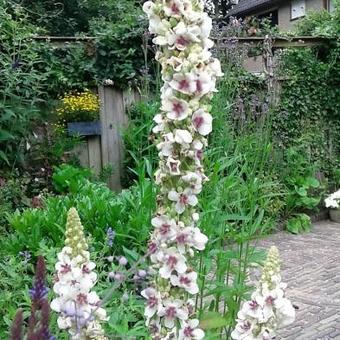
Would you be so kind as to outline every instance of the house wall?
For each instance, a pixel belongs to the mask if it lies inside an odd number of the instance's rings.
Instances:
[[[307,12],[311,10],[317,10],[324,9],[324,1],[322,0],[307,0],[306,2],[307,8]]]
[[[278,17],[279,25],[280,29],[288,31],[289,30],[293,30],[295,25],[299,20],[300,19],[292,20],[291,19],[291,1],[286,1],[279,7],[278,12]],[[319,10],[324,8],[324,0],[306,0],[306,10],[307,12],[313,10]]]
[[[291,15],[290,10],[291,12],[291,6],[290,1],[287,1],[281,5],[278,10],[278,16],[279,28],[283,30],[291,30],[293,27],[296,21],[291,21]]]

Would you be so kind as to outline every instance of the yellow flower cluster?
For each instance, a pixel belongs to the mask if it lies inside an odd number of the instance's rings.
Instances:
[[[61,100],[61,105],[57,108],[58,120],[62,122],[81,121],[89,121],[96,120],[99,115],[99,100],[98,96],[89,90],[86,90],[82,92],[72,93],[66,94]]]

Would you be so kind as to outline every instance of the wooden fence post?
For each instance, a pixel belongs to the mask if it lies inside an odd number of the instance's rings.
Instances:
[[[109,179],[109,183],[108,184],[111,189],[115,191],[119,191],[122,189],[121,182],[121,178],[123,167],[124,150],[122,136],[122,130],[127,124],[127,117],[125,113],[125,108],[123,96],[123,93],[111,86],[99,86],[100,108],[101,132],[102,167],[109,165],[113,167],[113,172]]]

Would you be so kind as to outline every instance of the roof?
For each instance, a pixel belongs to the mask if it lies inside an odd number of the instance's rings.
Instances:
[[[266,8],[267,6],[268,10],[271,6],[276,4],[280,0],[239,0],[239,3],[236,5],[229,11],[228,16],[240,16],[255,12],[258,10],[262,10]]]

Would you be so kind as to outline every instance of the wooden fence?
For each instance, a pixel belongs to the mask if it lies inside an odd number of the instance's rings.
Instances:
[[[105,168],[110,167],[113,174],[109,177],[108,184],[111,189],[117,191],[121,191],[121,180],[123,168],[124,156],[123,133],[128,123],[128,118],[126,112],[129,106],[140,99],[139,94],[132,90],[121,91],[111,86],[99,86],[100,110],[100,121],[88,123],[75,123],[69,124],[69,132],[72,134],[79,134],[83,136],[86,141],[76,147],[73,152],[79,159],[82,166],[91,168],[97,175]]]

